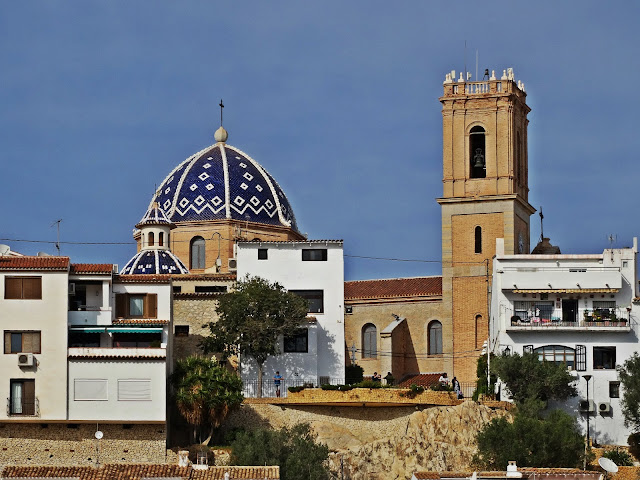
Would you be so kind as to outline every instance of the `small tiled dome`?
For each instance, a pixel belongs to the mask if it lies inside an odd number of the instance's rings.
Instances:
[[[225,143],[226,136],[221,133],[215,138],[219,142],[206,148],[183,161],[165,178],[152,200],[150,206],[156,202],[167,214],[168,219],[173,222],[231,219],[288,227],[298,231],[293,211],[284,193],[272,176],[259,164],[245,153]]]
[[[144,226],[154,226],[165,225],[172,229],[176,227],[167,217],[163,209],[159,207],[157,203],[154,201],[138,224],[137,223],[136,228],[140,228]]]
[[[170,250],[157,250],[144,250],[137,253],[125,266],[120,273],[123,274],[177,274],[190,273],[184,265]]]

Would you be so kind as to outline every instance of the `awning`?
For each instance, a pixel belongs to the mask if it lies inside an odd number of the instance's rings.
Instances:
[[[617,293],[620,289],[612,288],[588,288],[578,289],[575,288],[571,289],[512,289],[513,293],[534,294],[557,294],[561,293],[574,294],[581,294],[604,293]]]
[[[115,327],[107,327],[107,331],[111,333],[162,333],[163,329],[161,328],[137,328]]]
[[[71,326],[70,331],[74,332],[91,333],[102,333],[105,331],[105,327],[72,327]]]

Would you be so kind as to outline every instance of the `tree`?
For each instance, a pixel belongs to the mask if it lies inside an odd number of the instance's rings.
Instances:
[[[516,414],[512,424],[504,417],[492,420],[477,436],[478,452],[474,458],[474,463],[483,468],[503,470],[510,460],[515,460],[519,466],[538,467],[579,467],[584,453],[584,440],[573,417],[560,410],[554,410],[545,418],[539,418],[520,413]]]
[[[618,373],[623,389],[623,393],[621,401],[621,407],[626,426],[632,429],[634,433],[640,433],[640,357],[636,351],[632,356],[625,361],[623,365],[617,367]]]
[[[217,305],[218,321],[206,324],[210,330],[210,336],[204,339],[202,345],[205,352],[222,353],[223,357],[240,354],[252,356],[258,364],[258,396],[262,397],[263,366],[268,357],[280,354],[278,341],[280,337],[293,334],[302,324],[308,313],[308,304],[306,300],[285,290],[281,285],[256,277],[247,277],[243,280],[237,282],[233,291],[221,296]]]
[[[285,480],[329,480],[329,472],[327,464],[329,450],[326,445],[316,443],[316,437],[311,430],[309,424],[299,424],[290,429],[285,428],[278,430],[259,429],[254,431],[240,431],[231,445],[232,451],[231,463],[235,465],[280,465],[280,479]]]
[[[548,400],[564,400],[577,394],[575,383],[576,379],[572,377],[564,364],[557,364],[553,362],[540,361],[535,354],[527,353],[522,356],[517,354],[496,356],[492,364],[492,369],[505,384],[517,406],[520,410],[527,409],[533,414],[545,408]]]
[[[177,361],[175,370],[171,377],[174,388],[175,401],[179,412],[192,427],[194,443],[198,433],[200,442],[207,445],[213,434],[214,429],[218,427],[227,415],[241,404],[243,400],[242,389],[242,382],[238,376],[218,364],[216,360],[193,356]],[[204,427],[208,427],[208,437],[202,441],[202,431]]]

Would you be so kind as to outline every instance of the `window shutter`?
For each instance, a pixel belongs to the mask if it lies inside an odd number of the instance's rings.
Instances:
[[[586,345],[576,345],[576,371],[586,371]]]
[[[151,379],[118,379],[118,401],[151,401]]]
[[[5,299],[18,299],[22,298],[22,278],[17,278],[5,277]]]
[[[524,354],[529,353],[533,353],[533,345],[526,345],[524,346],[523,347],[523,352]]]
[[[128,315],[126,313],[127,307],[127,294],[117,293],[116,296],[116,318],[124,318]]]
[[[33,333],[31,332],[24,332],[22,335],[22,347],[21,351],[27,353],[32,353],[34,352],[33,347]]]
[[[28,278],[23,278],[22,281],[23,294],[22,298],[27,299],[42,299],[42,292],[41,277],[30,277]]]
[[[25,415],[35,415],[35,381],[26,380],[23,382],[22,403],[22,413]]]
[[[33,332],[31,333],[32,341],[32,353],[41,353],[41,332]]]
[[[145,310],[144,314],[145,318],[157,318],[157,294],[147,294],[145,297]]]
[[[7,354],[11,353],[11,332],[5,331],[4,336],[4,353]]]

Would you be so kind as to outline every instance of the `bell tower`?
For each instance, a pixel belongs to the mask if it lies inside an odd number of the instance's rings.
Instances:
[[[461,380],[470,381],[476,379],[476,363],[488,334],[492,263],[497,238],[504,238],[505,254],[529,253],[529,217],[535,210],[528,202],[527,114],[530,110],[526,103],[526,95],[523,82],[515,81],[512,69],[507,69],[499,79],[485,71],[484,81],[467,81],[461,72],[458,80],[454,71],[445,76],[443,96],[439,99],[443,106],[443,196],[436,201],[441,205],[442,228],[443,308],[451,317],[450,332],[443,331],[443,340],[454,354],[448,369]]]

